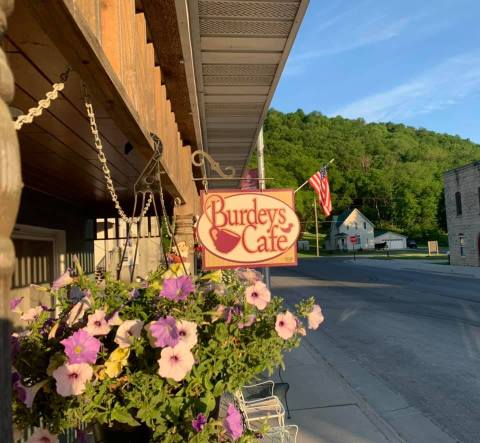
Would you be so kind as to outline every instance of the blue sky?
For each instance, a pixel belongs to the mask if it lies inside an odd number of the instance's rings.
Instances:
[[[361,117],[368,121],[391,121],[457,135],[480,143],[480,0],[310,0],[310,5],[289,58],[272,104],[274,108],[288,113],[302,107],[305,112],[318,111],[330,116],[340,115],[350,118]]]

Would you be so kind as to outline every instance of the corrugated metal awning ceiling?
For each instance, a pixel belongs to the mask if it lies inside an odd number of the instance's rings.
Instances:
[[[189,0],[189,17],[196,85],[204,148],[224,167],[233,165],[239,177],[245,168],[269,106],[289,52],[308,4],[308,0],[265,0],[261,1],[213,0]],[[211,182],[210,187],[236,187],[237,182]]]

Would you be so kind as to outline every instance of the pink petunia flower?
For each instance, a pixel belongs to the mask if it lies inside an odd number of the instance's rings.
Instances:
[[[173,347],[167,347],[161,350],[161,357],[158,361],[159,367],[158,374],[165,378],[170,378],[178,382],[184,379],[193,366],[194,362],[194,356],[185,343],[180,343]]]
[[[214,312],[212,314],[212,323],[216,322],[218,320],[223,317],[224,317],[227,307],[225,305],[221,304],[219,304],[216,308]]]
[[[252,269],[240,269],[235,273],[242,279],[248,282],[249,284],[254,285],[257,281],[261,281],[262,279],[262,274]]]
[[[198,340],[197,337],[197,323],[185,320],[177,320],[176,325],[180,342],[187,345],[188,349],[192,349],[196,345]]]
[[[320,324],[324,322],[324,317],[320,306],[316,304],[313,307],[312,311],[308,314],[308,328],[314,330],[318,328]]]
[[[120,326],[123,322],[119,316],[119,312],[117,311],[115,311],[112,315],[111,314],[107,320],[109,326]]]
[[[254,314],[250,314],[245,322],[240,322],[238,323],[238,327],[239,329],[243,329],[251,326],[256,321],[256,317]]]
[[[179,337],[178,330],[176,324],[176,320],[171,316],[166,316],[168,317],[158,319],[157,321],[152,322],[147,325],[147,330],[150,336],[152,346],[157,347],[162,347],[169,346],[173,347],[179,343]]]
[[[72,334],[68,339],[65,339],[60,342],[65,348],[65,353],[67,356],[70,364],[83,363],[90,363],[95,364],[101,344],[99,340],[92,336],[85,330],[81,329]]]
[[[68,326],[72,326],[76,323],[82,320],[85,314],[88,310],[92,308],[93,301],[90,293],[89,292],[77,303],[76,303],[70,311],[68,316],[66,322]]]
[[[109,324],[106,319],[106,313],[102,310],[97,310],[92,314],[88,315],[88,321],[87,326],[83,329],[93,336],[97,336],[106,335],[110,332],[111,328]]]
[[[70,274],[71,270],[68,268],[61,276],[52,283],[52,288],[53,290],[57,290],[66,286],[72,283],[73,279]]]
[[[114,341],[118,344],[120,348],[126,348],[130,347],[133,343],[134,339],[139,338],[141,334],[144,323],[143,321],[138,320],[126,320],[118,327],[116,335]]]
[[[56,381],[56,389],[58,394],[65,397],[73,395],[79,395],[85,392],[86,384],[93,377],[93,369],[88,363],[72,364],[65,363],[65,364],[54,370],[52,374]]]
[[[190,294],[194,292],[195,288],[190,277],[184,275],[177,278],[171,278],[163,280],[163,287],[160,293],[160,297],[161,296],[174,301],[182,301],[186,299]]]
[[[254,285],[247,287],[245,293],[247,303],[256,306],[259,310],[263,310],[267,305],[269,301],[270,303],[271,296],[270,292],[267,287],[263,282],[257,281]]]
[[[35,321],[40,315],[44,310],[42,306],[41,305],[34,308],[30,308],[20,316],[20,319],[28,322]]]
[[[276,319],[275,329],[278,335],[282,338],[286,340],[290,339],[294,334],[296,330],[297,326],[297,321],[295,316],[291,312],[287,311],[284,313],[277,314]]]
[[[33,433],[27,441],[27,443],[57,443],[60,441],[59,440],[55,435],[51,434],[48,430],[40,428],[35,428],[35,430]]]
[[[230,403],[227,408],[227,414],[223,421],[223,426],[227,433],[230,438],[234,441],[238,440],[242,436],[243,432],[243,423],[242,418],[240,412],[236,408],[233,403]]]

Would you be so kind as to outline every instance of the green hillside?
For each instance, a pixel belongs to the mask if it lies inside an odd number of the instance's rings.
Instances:
[[[297,187],[331,158],[336,158],[329,172],[335,214],[347,208],[357,207],[379,227],[398,230],[416,238],[431,237],[445,230],[445,222],[443,198],[443,171],[480,159],[480,145],[458,137],[391,123],[376,123],[366,124],[362,119],[350,120],[339,117],[329,118],[317,112],[306,114],[301,110],[286,114],[271,109],[264,125],[266,176],[276,178],[268,183],[268,187]],[[298,212],[307,229],[311,229],[314,218],[312,205],[313,193],[308,185],[297,193],[296,202]],[[328,223],[322,223],[322,231],[326,230]]]

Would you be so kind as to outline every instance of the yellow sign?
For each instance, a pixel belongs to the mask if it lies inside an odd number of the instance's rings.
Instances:
[[[239,267],[253,267],[292,266],[297,264],[297,251],[296,244],[300,231],[300,223],[294,209],[294,194],[292,189],[275,189],[263,191],[220,190],[202,193],[202,213],[197,225],[197,237],[203,248],[203,269],[219,269]]]

